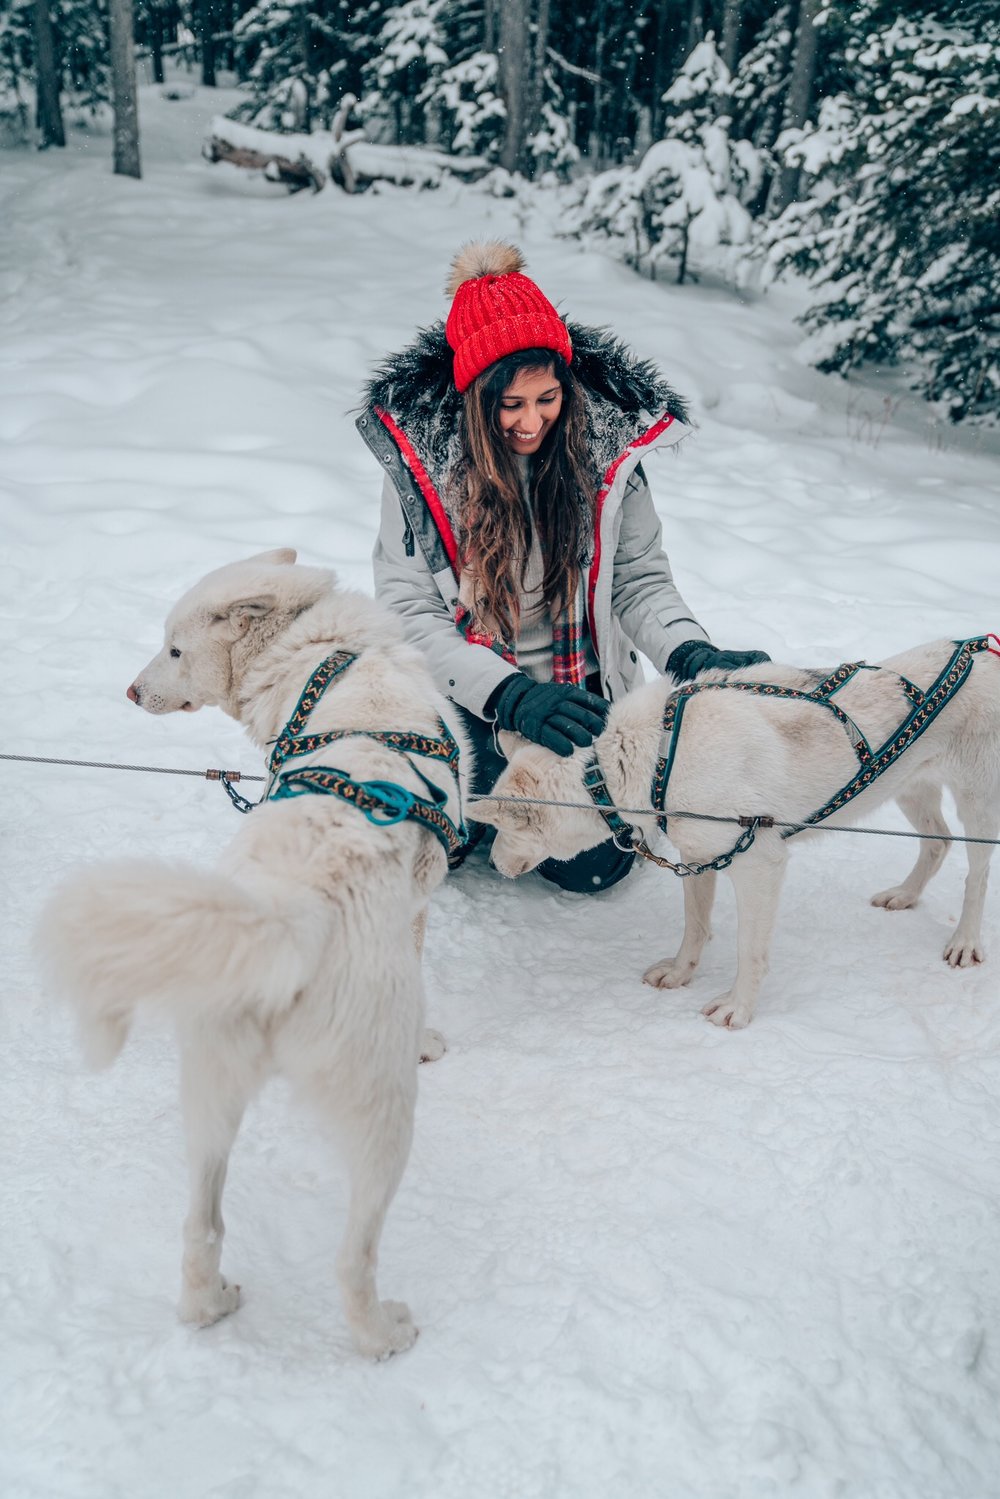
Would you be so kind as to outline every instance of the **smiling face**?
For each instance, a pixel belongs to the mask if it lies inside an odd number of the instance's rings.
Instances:
[[[527,455],[537,453],[560,415],[563,399],[562,387],[550,364],[546,369],[523,369],[505,390],[500,402],[499,421],[504,440],[516,453]]]

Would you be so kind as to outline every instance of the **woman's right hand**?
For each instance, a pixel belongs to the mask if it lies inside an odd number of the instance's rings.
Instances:
[[[603,730],[610,705],[605,700],[574,684],[536,682],[519,672],[502,685],[494,705],[495,721],[499,728],[516,732],[564,757],[571,756],[575,748],[590,746]]]

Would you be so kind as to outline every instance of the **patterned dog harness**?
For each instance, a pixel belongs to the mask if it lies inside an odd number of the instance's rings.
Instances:
[[[326,658],[310,677],[295,709],[275,743],[269,761],[270,781],[263,800],[282,800],[309,793],[333,795],[355,807],[377,826],[391,826],[408,819],[420,823],[434,833],[448,855],[464,845],[469,834],[462,818],[455,822],[447,815],[448,794],[428,779],[410,759],[411,755],[443,762],[451,773],[458,797],[459,747],[442,719],[438,719],[441,734],[436,736],[400,731],[372,731],[361,729],[338,729],[307,733],[310,714],[329,686],[358,659],[355,655],[339,651]],[[356,781],[338,768],[325,766],[287,767],[289,763],[344,738],[367,737],[402,755],[427,789],[426,798],[388,781]]]
[[[883,774],[939,715],[968,677],[975,654],[993,649],[988,642],[995,637],[987,636],[953,642],[955,649],[949,661],[926,693],[905,677],[895,674],[911,709],[902,723],[877,749],[873,747],[857,725],[832,697],[859,672],[886,670],[863,662],[844,663],[810,692],[773,683],[739,680],[688,684],[671,694],[665,705],[662,724],[663,738],[651,785],[651,807],[665,814],[667,793],[685,707],[696,693],[713,691],[740,691],[759,696],[814,703],[832,713],[842,724],[860,764],[855,776],[835,795],[796,826],[782,830],[784,840],[839,811]],[[773,817],[739,817],[744,830],[733,849],[701,865],[677,864],[654,857],[639,833],[611,809],[611,798],[595,756],[585,767],[584,782],[598,812],[602,815],[618,845],[639,852],[683,876],[727,868],[737,854],[752,846],[758,827],[773,827]],[[657,816],[661,830],[666,831],[667,815]]]

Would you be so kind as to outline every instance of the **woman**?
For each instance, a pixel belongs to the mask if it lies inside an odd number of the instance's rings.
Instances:
[[[504,765],[493,731],[508,728],[563,755],[590,744],[601,731],[609,703],[643,681],[637,648],[663,670],[685,680],[710,667],[733,668],[769,659],[762,652],[724,652],[711,645],[675,587],[640,460],[649,449],[674,445],[687,431],[684,405],[650,365],[638,361],[605,331],[565,323],[525,270],[514,247],[495,242],[468,246],[456,256],[448,289],[453,302],[447,321],[421,332],[414,343],[388,362],[369,385],[359,429],[384,468],[381,528],[374,555],[376,596],[401,617],[409,638],[425,650],[438,685],[459,707],[477,750],[476,792],[488,792]],[[541,865],[541,873],[565,889],[591,892],[607,888],[626,875],[634,857],[608,842],[568,862]]]

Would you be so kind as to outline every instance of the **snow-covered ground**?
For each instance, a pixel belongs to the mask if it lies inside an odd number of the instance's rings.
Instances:
[[[227,1272],[245,1288],[239,1313],[206,1333],[179,1327],[174,1314],[185,1184],[172,1038],[141,1029],[110,1074],[84,1073],[65,1013],[40,995],[27,944],[41,897],[65,867],[124,849],[209,860],[236,827],[220,789],[195,780],[2,763],[4,955],[0,1493],[7,1499],[647,1499],[953,1499],[991,1499],[1000,1492],[1000,908],[994,891],[985,926],[993,964],[955,973],[939,957],[962,900],[963,855],[956,850],[917,911],[887,915],[866,900],[909,867],[913,844],[838,834],[796,850],[759,1015],[745,1033],[718,1032],[698,1012],[733,967],[733,902],[723,890],[715,943],[689,991],[654,993],[638,975],[678,941],[682,893],[671,876],[648,868],[593,901],[559,894],[533,876],[507,885],[477,858],[441,892],[425,955],[432,1021],[448,1033],[448,1056],[422,1073],[416,1146],[383,1240],[383,1294],[408,1299],[423,1332],[412,1352],[376,1367],[351,1351],[332,1272],[346,1194],[330,1143],[276,1085],[252,1109],[236,1147],[227,1195]],[[215,714],[155,721],[125,702],[124,688],[155,649],[168,603],[204,570],[266,546],[289,545],[367,590],[380,481],[349,413],[369,365],[441,312],[446,263],[460,241],[483,232],[521,240],[533,274],[573,317],[610,323],[692,398],[701,433],[650,473],[680,585],[716,640],[815,666],[1000,627],[997,462],[989,440],[944,429],[896,388],[824,379],[797,362],[792,293],[738,299],[723,287],[654,284],[554,236],[558,204],[517,205],[468,188],[295,196],[197,154],[218,94],[168,101],[148,87],[142,94],[144,181],[113,178],[108,136],[75,134],[67,152],[0,156],[0,472],[3,751],[187,767],[260,765],[234,724]]]

